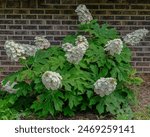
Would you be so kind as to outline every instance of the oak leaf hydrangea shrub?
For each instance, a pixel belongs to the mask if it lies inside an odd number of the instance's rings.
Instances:
[[[55,116],[59,114],[62,114],[66,116],[71,116],[78,112],[94,112],[100,114],[104,114],[121,115],[125,113],[131,113],[131,109],[130,107],[135,97],[134,92],[127,85],[140,84],[142,80],[135,75],[135,71],[130,64],[131,58],[131,52],[126,44],[133,45],[140,41],[149,31],[145,29],[127,35],[121,39],[117,31],[106,24],[100,26],[96,20],[94,20],[91,14],[85,5],[79,5],[76,10],[80,22],[79,31],[76,35],[70,35],[65,37],[61,46],[51,46],[48,40],[43,36],[35,38],[35,43],[29,51],[37,51],[32,55],[25,54],[27,49],[25,45],[16,45],[16,43],[11,42],[6,42],[5,46],[9,56],[15,61],[19,60],[23,67],[18,71],[8,76],[2,81],[3,89],[15,97],[15,101],[14,106],[19,106],[25,110],[29,110],[41,117],[50,115]]]

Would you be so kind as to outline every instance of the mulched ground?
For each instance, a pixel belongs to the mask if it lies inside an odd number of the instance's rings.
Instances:
[[[140,76],[144,81],[142,85],[138,87],[139,89],[138,88],[139,92],[139,96],[138,94],[139,101],[139,105],[142,107],[149,105],[150,105],[150,74],[141,74]]]

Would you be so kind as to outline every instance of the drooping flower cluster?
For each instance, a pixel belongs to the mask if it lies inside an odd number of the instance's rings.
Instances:
[[[114,56],[116,54],[120,54],[122,50],[123,46],[123,41],[122,43],[121,39],[116,39],[108,41],[106,45],[105,44],[105,49],[104,50],[108,52],[110,55]]]
[[[46,71],[42,76],[42,82],[48,90],[51,89],[51,90],[55,90],[59,89],[62,85],[61,82],[62,78],[60,74],[55,72],[50,71]]]
[[[103,96],[111,94],[116,88],[117,83],[116,80],[117,79],[111,78],[101,78],[97,80],[94,85],[94,92],[100,96],[103,97]]]
[[[137,44],[150,32],[146,29],[139,29],[135,31],[131,33],[130,33],[123,37],[124,42],[127,44],[129,44],[133,46],[136,44]]]
[[[81,4],[80,4],[75,11],[77,14],[80,22],[83,23],[87,23],[91,21],[92,19],[93,21],[93,18],[91,14],[85,5]]]
[[[79,35],[76,40],[75,44],[77,45],[75,46],[74,46],[70,43],[66,43],[62,45],[62,47],[66,53],[66,55],[65,55],[67,58],[68,62],[75,64],[78,64],[82,59],[85,53],[89,46],[87,39],[83,36]]]
[[[14,87],[17,83],[16,82],[10,83],[10,81],[8,81],[4,86],[1,82],[2,86],[2,90],[6,91],[11,94],[18,92],[17,91],[17,89],[14,89]]]
[[[44,37],[46,36],[36,36],[34,41],[36,46],[40,49],[46,49],[50,47],[50,42]]]
[[[37,50],[38,50],[37,47],[36,47],[32,45],[25,44],[21,44],[17,43],[12,40],[7,40],[5,43],[4,48],[6,51],[6,55],[7,53],[8,57],[10,57],[12,61],[18,61],[20,58],[25,59],[26,59],[27,56],[34,56]]]

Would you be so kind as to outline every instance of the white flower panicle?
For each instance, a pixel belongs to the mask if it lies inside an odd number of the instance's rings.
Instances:
[[[67,61],[74,64],[78,64],[83,57],[85,53],[89,46],[87,39],[83,36],[79,35],[78,37],[77,35],[77,38],[75,42],[76,46],[72,46],[74,45],[70,43],[66,43],[62,45],[62,47],[66,53]]]
[[[62,45],[63,50],[67,52],[70,51],[71,51],[72,47],[73,49],[73,44],[70,43],[66,43]]]
[[[104,50],[108,52],[110,55],[114,56],[116,54],[120,54],[122,50],[123,46],[123,41],[122,43],[121,39],[116,39],[108,41],[106,45],[105,44],[105,49]]]
[[[135,31],[131,33],[130,33],[123,37],[124,42],[127,44],[129,44],[133,46],[139,43],[149,32],[147,29],[139,29]]]
[[[18,92],[17,91],[17,89],[14,89],[14,86],[18,83],[14,82],[11,84],[9,80],[4,86],[1,82],[2,86],[2,90],[6,91],[11,94]]]
[[[40,49],[46,49],[50,47],[50,42],[44,37],[46,36],[36,36],[34,41],[36,46]]]
[[[85,52],[83,51],[81,47],[76,47],[78,46],[74,47],[69,51],[67,52],[65,56],[67,57],[67,61],[74,64],[78,64],[82,59],[84,55]]]
[[[27,44],[21,44],[22,48],[23,46],[25,50],[25,55],[28,56],[35,56],[35,54],[37,51],[38,50],[39,50],[36,46]]]
[[[111,78],[101,78],[97,80],[94,85],[94,92],[98,95],[102,97],[106,95],[108,95],[112,93],[116,88],[117,83],[116,80],[117,79]]]
[[[91,14],[85,5],[81,4],[76,8],[75,12],[77,13],[77,14],[80,22],[83,23],[87,23],[91,21],[92,19],[93,21],[93,18]]]
[[[4,48],[6,51],[6,55],[7,53],[8,57],[10,57],[12,61],[18,61],[20,58],[25,59],[26,59],[27,56],[34,56],[37,50],[37,48],[35,46],[26,44],[22,44],[16,43],[12,40],[7,40],[5,43]]]
[[[50,71],[46,71],[42,76],[42,82],[48,90],[52,89],[50,90],[55,90],[59,89],[62,85],[61,81],[62,79],[61,75],[58,73]]]
[[[77,36],[75,44],[82,49],[82,51],[86,52],[87,48],[88,50],[89,44],[87,40],[86,37],[85,37],[81,35]]]

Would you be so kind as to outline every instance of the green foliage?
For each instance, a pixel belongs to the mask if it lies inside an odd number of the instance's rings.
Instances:
[[[5,97],[5,95],[0,94],[1,97],[0,102],[0,119],[3,120],[15,119],[19,119],[19,115],[17,111],[14,109],[10,107],[15,103],[16,99],[16,97],[14,96],[9,95]],[[1,91],[0,91],[1,93],[3,92]]]
[[[8,81],[13,82],[17,82],[16,89],[18,89],[17,93],[13,95],[8,95],[15,97],[17,103],[12,102],[14,103],[10,106],[15,108],[19,107],[20,108],[22,107],[24,111],[27,109],[35,113],[40,117],[45,117],[49,115],[56,116],[61,113],[66,116],[73,116],[76,112],[85,111],[94,111],[95,113],[104,115],[110,113],[114,115],[119,119],[131,119],[132,115],[130,106],[130,102],[134,99],[134,95],[132,91],[128,88],[128,85],[136,84],[140,84],[141,78],[135,77],[135,73],[130,64],[131,58],[131,53],[129,48],[125,44],[122,51],[120,55],[110,56],[104,51],[104,47],[108,40],[112,40],[119,37],[118,32],[114,29],[105,24],[101,26],[94,19],[91,23],[85,24],[80,25],[80,30],[89,34],[89,47],[83,58],[79,63],[75,65],[70,63],[66,60],[65,53],[60,46],[54,46],[46,50],[39,50],[34,57],[30,57],[25,60],[20,60],[20,62],[23,66],[23,68],[5,78],[3,82],[4,84]],[[113,93],[108,96],[100,97],[94,93],[94,88],[93,84],[101,77],[112,77],[117,79],[117,88]],[[48,90],[45,87],[42,82],[41,77],[45,71],[54,71],[59,73],[63,77],[62,84],[62,88],[56,91]],[[68,42],[74,44],[76,36],[69,35],[64,39],[64,43]],[[30,103],[20,103],[24,100]],[[4,98],[2,102],[0,104],[4,104]],[[77,33],[80,34],[81,31]],[[9,114],[12,112],[8,112]]]

